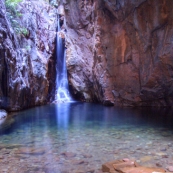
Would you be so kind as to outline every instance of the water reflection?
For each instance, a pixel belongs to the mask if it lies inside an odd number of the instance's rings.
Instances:
[[[172,143],[173,139],[173,115],[172,109],[152,109],[140,108],[136,109],[130,108],[123,108],[106,107],[97,104],[81,103],[73,103],[55,104],[33,108],[28,110],[19,112],[16,116],[12,116],[9,120],[3,123],[7,125],[12,120],[14,121],[3,130],[0,127],[0,156],[3,156],[8,162],[8,171],[21,168],[26,172],[37,170],[44,172],[65,172],[75,173],[79,170],[86,172],[93,170],[98,171],[103,163],[108,161],[125,157],[134,158],[141,161],[144,164],[152,164],[154,167],[156,163],[161,162],[163,166],[172,163],[172,159],[170,155],[173,151],[173,147]],[[0,169],[7,169],[7,164],[1,162]],[[147,155],[147,160],[143,159]],[[22,161],[22,167],[20,162],[20,161]]]
[[[62,103],[55,105],[55,111],[57,123],[57,127],[60,128],[68,129],[66,128],[68,128],[69,120],[70,114],[69,116],[70,112],[69,113],[70,109],[70,103]]]

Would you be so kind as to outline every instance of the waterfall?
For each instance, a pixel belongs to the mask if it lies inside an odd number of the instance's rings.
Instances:
[[[68,82],[67,75],[66,60],[65,47],[63,38],[61,36],[60,20],[58,16],[58,23],[56,41],[56,83],[55,98],[55,102],[67,102],[72,101],[72,99],[69,92]]]

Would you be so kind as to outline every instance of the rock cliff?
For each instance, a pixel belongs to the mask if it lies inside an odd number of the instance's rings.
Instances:
[[[47,102],[53,81],[53,69],[54,63],[52,58],[54,50],[55,45],[54,45],[56,33],[56,25],[57,19],[56,10],[45,2],[40,0],[34,1],[24,0],[19,4],[18,9],[20,15],[17,19],[10,22],[7,13],[3,0],[0,0],[0,107],[10,110],[18,110],[29,107],[44,104]],[[20,28],[20,33],[16,33],[14,27],[12,27],[12,22],[17,22],[16,26],[15,24],[16,30]],[[21,26],[24,28],[22,33]]]
[[[66,33],[66,48],[68,76],[71,90],[74,96],[78,99],[85,101],[97,101],[106,105],[125,106],[171,106],[173,102],[173,62],[172,58],[173,50],[173,10],[173,2],[169,0],[115,0],[63,0],[64,11],[61,20],[65,20],[62,28]],[[0,0],[0,103],[0,107],[9,110],[17,110],[47,103],[50,99],[51,92],[55,82],[55,62],[54,57],[56,22],[57,20],[56,9],[49,5],[44,1],[24,0],[19,4],[18,9],[22,15],[18,19],[19,25],[27,29],[25,33],[17,33],[8,18],[6,9],[4,4],[4,0]]]
[[[127,106],[171,106],[173,103],[173,61],[172,57],[173,53],[173,1],[167,0],[110,0],[64,0],[63,3],[65,11],[66,29],[67,65],[70,85],[73,93],[79,99],[87,101],[99,101],[106,105]]]

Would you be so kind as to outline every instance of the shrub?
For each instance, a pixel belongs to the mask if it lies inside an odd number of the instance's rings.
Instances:
[[[27,36],[28,34],[28,30],[24,27],[21,26],[19,22],[19,20],[22,15],[18,9],[17,11],[17,7],[20,2],[22,2],[22,0],[6,0],[5,3],[7,11],[7,16],[8,18],[11,22],[13,28],[17,34]]]

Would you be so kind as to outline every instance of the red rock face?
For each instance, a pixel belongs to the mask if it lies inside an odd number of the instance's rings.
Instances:
[[[173,53],[173,10],[173,1],[167,0],[141,0],[131,1],[121,0],[116,1],[112,0],[76,0],[73,0],[64,2],[66,23],[67,27],[66,43],[67,51],[67,63],[70,83],[73,93],[82,100],[91,101],[98,101],[107,104],[113,104],[117,106],[171,106],[173,101],[173,61],[172,57]]]

